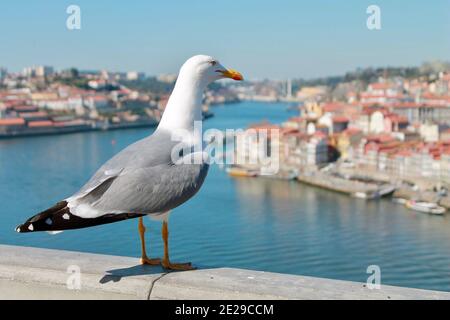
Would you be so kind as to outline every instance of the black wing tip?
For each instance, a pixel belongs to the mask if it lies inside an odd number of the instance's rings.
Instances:
[[[39,231],[56,232],[72,229],[78,229],[111,223],[139,217],[146,215],[141,213],[106,214],[96,218],[82,218],[72,214],[67,207],[50,216],[34,216],[22,224],[18,225],[15,230],[17,233],[26,233]]]
[[[34,227],[32,223],[26,223],[18,225],[15,229],[16,232],[21,233],[32,232],[34,231]]]
[[[67,201],[63,200],[52,207],[30,218],[23,223],[16,227],[15,231],[19,233],[26,233],[38,231],[60,231],[72,229],[77,229],[95,226],[115,222],[132,218],[135,218],[146,215],[141,213],[131,213],[107,214],[94,218],[83,218],[72,214],[67,206]]]
[[[46,231],[47,229],[42,227],[42,221],[47,221],[49,217],[61,210],[65,209],[68,201],[64,200],[57,203],[53,206],[44,211],[41,212],[33,216],[15,228],[15,231],[19,233],[26,233],[36,231]]]

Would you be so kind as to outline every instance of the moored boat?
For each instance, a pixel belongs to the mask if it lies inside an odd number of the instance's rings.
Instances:
[[[294,170],[280,170],[276,172],[273,172],[269,169],[264,168],[266,167],[261,167],[260,171],[258,174],[258,176],[266,178],[278,179],[283,180],[293,180],[298,176],[298,172]]]
[[[386,184],[382,186],[381,186],[379,190],[378,191],[378,196],[381,197],[387,196],[393,194],[396,189],[395,186],[394,186],[390,184]]]
[[[226,169],[227,173],[231,176],[238,177],[253,177],[257,176],[257,172],[255,170],[251,170],[243,168],[235,167],[231,167]]]
[[[395,203],[401,204],[405,205],[408,200],[407,200],[403,198],[392,198],[392,201]]]
[[[377,190],[365,191],[360,191],[352,193],[351,195],[356,198],[363,199],[375,199],[383,197],[390,195],[395,191],[395,187],[389,184],[387,184],[380,186]]]
[[[444,214],[446,210],[445,208],[434,203],[419,201],[410,200],[405,203],[405,206],[408,208],[419,212],[428,213],[435,215],[442,215]]]
[[[351,194],[354,198],[365,199],[370,199],[371,197],[368,193],[364,192],[356,192]]]

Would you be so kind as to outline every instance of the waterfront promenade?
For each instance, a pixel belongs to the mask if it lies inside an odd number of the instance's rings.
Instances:
[[[240,269],[226,268],[202,269],[193,271],[168,273],[160,268],[140,265],[138,259],[134,258],[15,246],[0,245],[0,299],[176,299],[303,299],[307,300],[316,299],[450,299],[450,293],[381,285],[381,289],[369,289],[366,284],[353,282]]]

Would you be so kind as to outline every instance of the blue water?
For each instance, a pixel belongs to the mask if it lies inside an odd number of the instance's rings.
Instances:
[[[388,284],[450,291],[450,217],[439,217],[416,213],[388,200],[367,202],[296,183],[262,178],[231,178],[220,168],[213,166],[201,191],[192,200],[173,211],[169,223],[171,255],[173,260],[190,261],[201,268],[214,267],[236,267],[366,282],[368,265],[378,265],[381,269],[381,284]],[[103,162],[129,144],[149,134],[150,128],[118,131],[82,133],[69,135],[0,140],[0,243],[62,249],[139,257],[140,251],[136,220],[66,232],[52,236],[45,233],[16,234],[13,228],[23,220],[75,192]],[[214,116],[204,124],[205,128],[238,128],[263,119],[280,122],[293,114],[286,111],[286,104],[244,103],[213,107]],[[148,229],[147,242],[152,256],[161,256],[160,223],[146,219]]]

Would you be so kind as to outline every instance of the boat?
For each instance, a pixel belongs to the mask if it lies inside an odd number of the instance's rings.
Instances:
[[[396,187],[390,184],[386,184],[382,186],[381,186],[377,193],[379,197],[382,197],[390,195],[396,190]]]
[[[237,167],[231,167],[226,169],[227,173],[231,176],[236,177],[253,177],[257,176],[257,172],[255,170],[251,170]]]
[[[283,172],[285,171],[281,172],[279,172],[275,174],[265,173],[267,174],[259,174],[260,177],[273,179],[286,180],[294,180],[297,176],[298,175],[294,172],[290,171]]]
[[[368,193],[364,192],[355,192],[351,194],[352,196],[353,197],[361,199],[369,199],[371,198]]]
[[[261,167],[258,176],[266,178],[278,179],[283,180],[293,180],[298,176],[298,172],[295,170],[278,170],[277,172],[273,172],[273,170],[269,168],[263,167]]]
[[[372,199],[377,199],[391,194],[395,191],[395,187],[389,184],[387,184],[380,186],[377,190],[371,191],[372,190],[366,191],[360,191],[352,193],[351,195],[356,198],[363,199],[371,200]]]
[[[408,200],[407,200],[403,198],[392,198],[392,201],[395,203],[401,204],[405,205]]]
[[[446,210],[445,208],[434,203],[419,201],[410,200],[406,202],[405,206],[408,208],[419,212],[428,213],[435,215],[442,215],[444,214]]]

